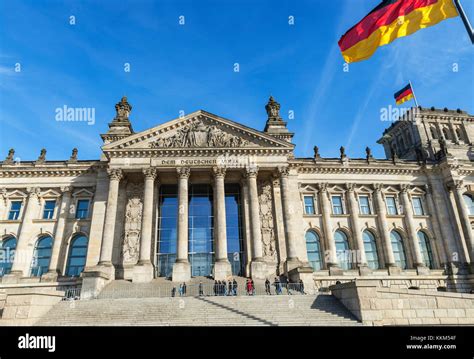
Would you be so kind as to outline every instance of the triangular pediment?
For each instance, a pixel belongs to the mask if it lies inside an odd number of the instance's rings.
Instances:
[[[170,150],[193,149],[252,149],[275,148],[293,150],[294,144],[276,138],[263,132],[255,130],[230,120],[200,110],[185,116],[170,121],[103,146],[104,152],[119,150]]]

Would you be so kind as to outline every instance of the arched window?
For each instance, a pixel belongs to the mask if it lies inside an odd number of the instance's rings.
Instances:
[[[79,276],[84,269],[86,262],[87,253],[88,245],[88,238],[83,235],[76,235],[71,242],[69,252],[68,260],[66,270],[66,276]]]
[[[0,241],[0,277],[10,273],[13,264],[15,251],[17,243],[16,237],[10,236]]]
[[[40,276],[48,271],[51,258],[53,240],[51,236],[44,236],[37,241],[35,248],[32,262],[31,267],[31,276],[36,277]]]
[[[397,231],[393,230],[390,234],[393,253],[394,255],[395,263],[402,269],[407,269],[407,265],[405,251],[403,241],[401,236],[400,235]]]
[[[430,129],[431,135],[433,139],[438,139],[438,135],[437,131],[435,127],[430,127]]]
[[[368,266],[372,269],[379,269],[379,263],[375,238],[371,232],[367,230],[366,229],[363,233],[363,237],[364,247],[365,252]]]
[[[351,258],[348,241],[346,234],[342,231],[338,230],[335,233],[336,252],[339,264],[342,269],[347,270],[351,268]]]
[[[420,250],[423,260],[424,264],[429,268],[433,269],[433,258],[432,251],[429,239],[427,235],[423,231],[419,231],[418,234],[418,238]]]
[[[319,235],[315,232],[310,230],[311,231],[307,231],[305,236],[308,259],[311,266],[314,270],[322,270],[321,248],[320,243],[320,239]]]
[[[474,215],[474,202],[473,197],[469,194],[464,194],[463,197],[469,213],[469,215]]]

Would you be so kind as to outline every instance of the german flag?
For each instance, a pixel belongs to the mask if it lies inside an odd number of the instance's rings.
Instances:
[[[346,32],[341,38],[338,43],[345,61],[348,63],[364,60],[372,56],[378,47],[388,44],[398,38],[412,34],[419,30],[436,24],[441,21],[458,15],[456,8],[452,0],[384,0],[357,24]]]
[[[414,96],[411,86],[411,84],[409,84],[396,93],[394,95],[395,100],[397,105],[399,105],[413,98]]]

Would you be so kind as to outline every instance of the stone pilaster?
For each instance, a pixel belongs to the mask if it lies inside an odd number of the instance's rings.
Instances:
[[[109,187],[103,235],[102,239],[99,266],[106,272],[110,279],[114,279],[114,269],[112,263],[112,256],[114,240],[116,220],[119,185],[123,175],[122,169],[108,169],[109,181]]]
[[[374,184],[376,204],[377,206],[377,216],[379,231],[380,235],[382,239],[385,251],[385,260],[386,266],[390,274],[397,274],[400,272],[400,268],[396,266],[392,247],[391,242],[390,234],[388,229],[387,218],[386,219],[387,213],[385,203],[382,192],[382,184]]]
[[[153,213],[154,193],[155,181],[157,174],[156,168],[147,168],[143,169],[144,179],[144,188],[142,222],[141,224],[140,243],[139,260],[134,269],[133,278],[133,282],[148,282],[152,280],[154,276],[153,272],[154,268],[151,259],[152,234],[153,222]]]
[[[54,238],[51,259],[48,273],[43,276],[48,279],[53,280],[57,278],[57,276],[61,274],[61,269],[58,265],[61,249],[63,245],[65,229],[67,220],[69,216],[69,211],[71,199],[71,187],[61,187],[62,197],[58,213],[58,216]]]
[[[178,180],[178,207],[177,250],[177,259],[173,266],[172,280],[178,282],[183,282],[188,281],[191,277],[191,269],[188,257],[188,182],[190,174],[190,167],[182,167],[177,168]]]
[[[29,270],[33,253],[33,246],[29,246],[32,235],[32,229],[33,221],[38,214],[39,208],[39,197],[40,189],[36,187],[26,189],[28,192],[28,197],[19,232],[14,262],[12,266],[12,270],[9,275],[5,276],[4,281],[15,281],[15,279],[29,275]]]
[[[408,195],[409,185],[401,185],[401,195],[403,203],[404,214],[405,224],[410,238],[411,236],[413,250],[414,254],[414,265],[417,270],[418,274],[429,274],[429,269],[424,263],[420,248],[416,227],[413,216],[414,216],[412,205]]]
[[[464,237],[464,245],[467,249],[467,253],[468,257],[466,259],[468,263],[473,264],[474,262],[474,237],[469,216],[469,213],[464,200],[463,196],[465,189],[463,182],[459,180],[455,180],[449,185],[453,192],[460,221]]]
[[[226,214],[225,201],[225,185],[224,180],[226,172],[226,169],[222,167],[213,167],[214,183],[214,194],[216,209],[215,207],[214,220],[215,225],[214,225],[216,249],[215,254],[214,275],[214,279],[219,280],[227,279],[228,277],[232,275],[231,265],[228,259],[227,248]]]
[[[432,225],[435,238],[434,237],[434,241],[439,260],[438,264],[438,268],[450,261],[447,255],[447,249],[443,236],[443,232],[441,224],[440,226],[439,214],[436,207],[433,197],[433,189],[431,185],[425,185],[425,196]]]
[[[289,168],[287,167],[279,167],[278,170],[280,176],[281,192],[283,211],[283,219],[285,231],[287,257],[285,267],[285,271],[288,272],[301,266],[301,263],[298,257],[297,250],[297,231],[294,227],[294,216],[295,208],[292,208],[291,199],[289,177]]]
[[[361,275],[369,274],[372,271],[368,268],[362,233],[359,224],[359,207],[356,198],[355,189],[355,185],[351,183],[346,184],[347,192],[349,203],[350,216],[352,231],[353,238],[355,239],[355,243],[357,247],[358,255],[357,254],[358,263],[357,263]]]
[[[246,258],[245,263],[245,276],[250,278],[250,264],[252,256],[251,231],[250,212],[249,197],[249,193],[248,182],[244,177],[241,181],[242,197],[242,220],[244,237]]]
[[[334,236],[331,223],[331,205],[328,192],[327,183],[319,183],[318,185],[321,207],[323,223],[323,230],[326,238],[327,248],[328,255],[325,255],[326,265],[330,272],[330,274],[340,274],[342,271],[338,263],[337,258],[336,248]]]
[[[248,183],[249,193],[251,228],[252,250],[251,273],[252,278],[257,279],[266,279],[266,264],[263,258],[263,247],[261,230],[261,226],[259,204],[257,183],[258,169],[254,167],[248,168],[247,167],[246,176]]]

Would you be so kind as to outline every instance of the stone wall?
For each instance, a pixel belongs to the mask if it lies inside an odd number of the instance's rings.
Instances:
[[[0,322],[0,326],[29,326],[34,324],[37,320],[43,316],[56,304],[61,301],[64,295],[64,291],[59,291],[53,287],[29,287],[25,288],[10,288],[6,290],[6,300],[4,305],[3,312]]]
[[[422,289],[420,290],[393,288],[382,288],[377,281],[357,281],[330,286],[331,293],[360,320],[365,324],[378,326],[383,325],[474,325],[474,294],[443,292]]]

